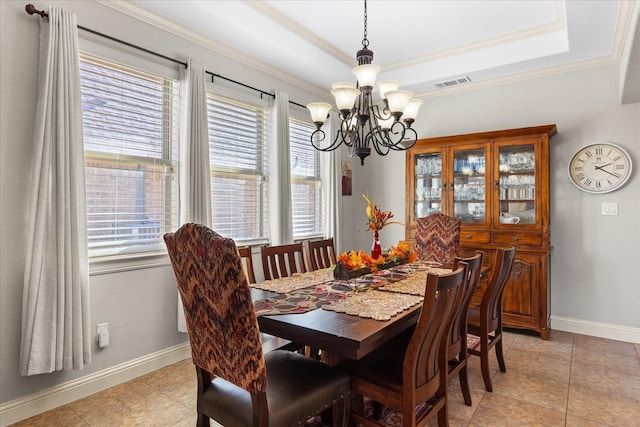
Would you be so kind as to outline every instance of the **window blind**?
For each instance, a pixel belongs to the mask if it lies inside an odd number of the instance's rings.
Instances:
[[[289,118],[291,180],[293,229],[294,239],[299,239],[323,236],[322,205],[322,190],[319,166],[319,152],[313,148],[310,142],[311,135],[316,128],[313,124],[296,119]]]
[[[83,130],[84,138],[88,242],[90,256],[100,256],[164,250],[163,234],[174,229],[177,223],[177,179],[174,166],[177,135],[177,121],[176,82],[170,79],[141,72],[134,69],[83,54],[80,61]]]
[[[219,95],[209,91],[207,97],[209,142],[210,152],[212,204],[212,222],[214,230],[220,234],[246,244],[267,242],[269,237],[268,218],[268,161],[266,149],[268,130],[268,110],[263,106],[250,104]]]

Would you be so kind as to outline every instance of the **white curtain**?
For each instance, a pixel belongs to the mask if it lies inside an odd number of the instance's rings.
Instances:
[[[34,152],[26,233],[26,262],[24,278],[20,364],[20,375],[32,375],[62,370],[79,369],[91,362],[91,337],[89,319],[88,265],[82,122],[77,30],[75,15],[56,7],[49,7],[49,20],[40,20],[39,72],[37,110],[35,120]]]
[[[334,237],[334,244],[337,253],[342,250],[342,242],[340,224],[340,217],[342,209],[341,184],[341,163],[340,148],[330,152],[321,152],[321,177],[323,184],[324,211],[323,216],[325,233],[330,237]],[[332,140],[340,123],[336,112],[331,112],[329,120],[325,124],[326,137]]]
[[[180,224],[192,222],[212,227],[210,166],[205,79],[205,69],[203,63],[189,58],[187,68],[181,71],[181,96],[182,112],[181,116],[180,151]],[[178,293],[178,308],[177,312],[178,328],[179,332],[187,332],[182,302]]]
[[[269,176],[269,183],[270,201],[269,205],[270,217],[270,240],[272,245],[288,244],[293,242],[293,232],[291,190],[289,123],[289,98],[287,93],[280,91],[276,91],[275,100],[271,108],[272,135],[270,139]]]

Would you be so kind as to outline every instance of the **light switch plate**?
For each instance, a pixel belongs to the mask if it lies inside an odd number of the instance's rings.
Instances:
[[[618,215],[618,203],[615,202],[611,203],[604,203],[603,201],[602,206],[602,215]]]

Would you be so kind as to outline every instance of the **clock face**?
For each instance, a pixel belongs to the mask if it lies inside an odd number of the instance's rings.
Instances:
[[[606,143],[598,143],[581,148],[572,158],[569,164],[569,176],[572,182],[580,189],[587,192],[596,193],[606,193],[615,190],[623,185],[630,178],[632,167],[632,162],[627,152],[622,148],[614,144]]]

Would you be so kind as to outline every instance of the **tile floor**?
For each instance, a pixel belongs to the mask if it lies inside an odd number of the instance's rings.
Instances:
[[[470,383],[472,391],[473,407],[464,406],[457,379],[450,383],[449,415],[451,427],[508,426],[555,426],[578,427],[613,426],[640,427],[640,345],[557,331],[552,331],[548,341],[542,341],[539,337],[519,332],[505,332],[505,354],[507,373],[500,373],[494,355],[492,361],[494,393],[485,392],[480,372],[478,357],[470,358]],[[115,426],[174,427],[195,425],[195,373],[190,360],[186,360],[18,423],[13,427],[42,426]]]

